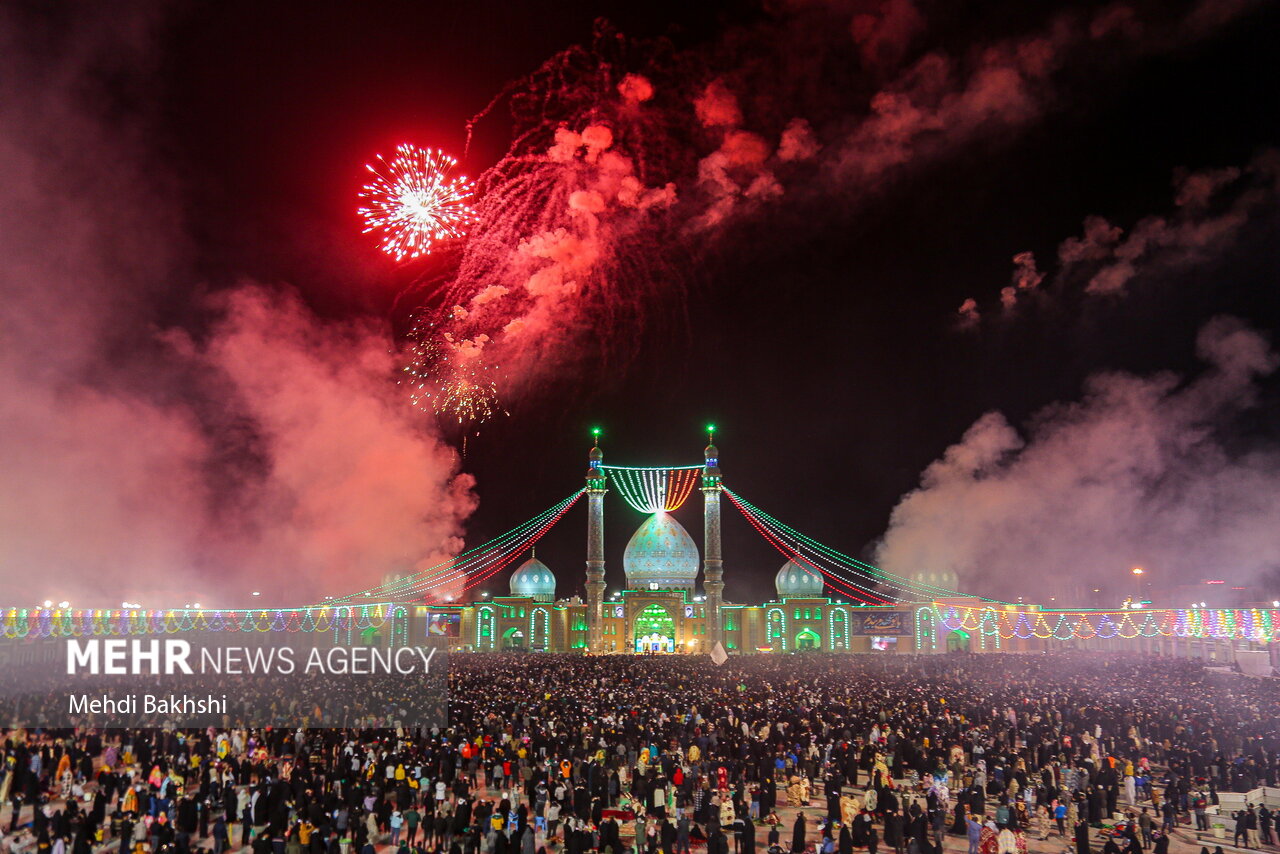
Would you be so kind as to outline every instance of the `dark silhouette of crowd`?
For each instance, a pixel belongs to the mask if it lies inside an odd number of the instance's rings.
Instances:
[[[475,654],[450,659],[448,723],[428,728],[386,726],[319,729],[282,719],[270,727],[201,726],[119,730],[7,730],[0,795],[10,807],[5,829],[10,850],[40,854],[89,854],[108,844],[130,854],[172,854],[250,848],[254,854],[373,854],[382,845],[399,854],[538,854],[542,851],[687,854],[694,848],[710,853],[831,854],[940,854],[946,839],[973,854],[1020,854],[1030,839],[1058,836],[1080,854],[1163,853],[1177,829],[1203,829],[1220,793],[1276,785],[1280,764],[1280,687],[1275,680],[1213,676],[1197,662],[1146,657],[996,654],[931,656],[769,655],[733,658],[717,668],[707,657]],[[1247,846],[1274,844],[1274,820],[1265,806],[1250,805],[1233,825]]]

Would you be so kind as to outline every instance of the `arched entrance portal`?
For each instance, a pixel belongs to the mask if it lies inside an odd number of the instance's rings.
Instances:
[[[653,602],[637,614],[633,625],[634,648],[635,652],[674,652],[675,644],[675,636],[674,621],[670,613],[662,606]]]
[[[818,634],[810,629],[804,629],[797,634],[795,638],[795,649],[800,650],[815,650],[819,648],[820,644],[820,638]]]
[[[961,629],[955,629],[947,636],[947,649],[950,652],[963,651],[968,651],[970,647],[970,637],[969,633]]]
[[[514,627],[506,630],[503,634],[502,646],[504,650],[525,650],[525,634],[518,628]]]

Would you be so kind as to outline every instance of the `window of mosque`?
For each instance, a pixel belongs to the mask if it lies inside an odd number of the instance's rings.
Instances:
[[[526,609],[522,607],[519,610],[519,617],[521,618],[525,618],[526,616]]]
[[[801,619],[801,615],[802,613],[801,609],[797,608],[794,611],[794,619],[798,620]]]
[[[728,631],[733,631],[737,630],[737,626],[731,614],[730,616],[726,616],[725,623],[725,629]]]
[[[821,619],[822,615],[821,608],[814,608],[814,615],[815,619]]]

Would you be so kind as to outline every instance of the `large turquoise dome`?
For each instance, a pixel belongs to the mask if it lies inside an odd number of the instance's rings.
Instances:
[[[531,596],[535,601],[546,602],[555,601],[556,580],[549,568],[535,557],[532,557],[517,568],[510,578],[510,591],[512,596]]]
[[[623,560],[628,588],[637,590],[658,589],[672,589],[693,590],[698,573],[700,560],[696,544],[682,525],[667,513],[656,513],[643,523],[631,537],[625,549]]]
[[[824,577],[810,566],[805,565],[789,559],[781,568],[774,579],[778,598],[811,598],[823,596]]]

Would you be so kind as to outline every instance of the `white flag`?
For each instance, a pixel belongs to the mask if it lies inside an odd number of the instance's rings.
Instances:
[[[710,654],[711,661],[718,666],[723,664],[728,660],[728,656],[721,642],[717,642]]]

